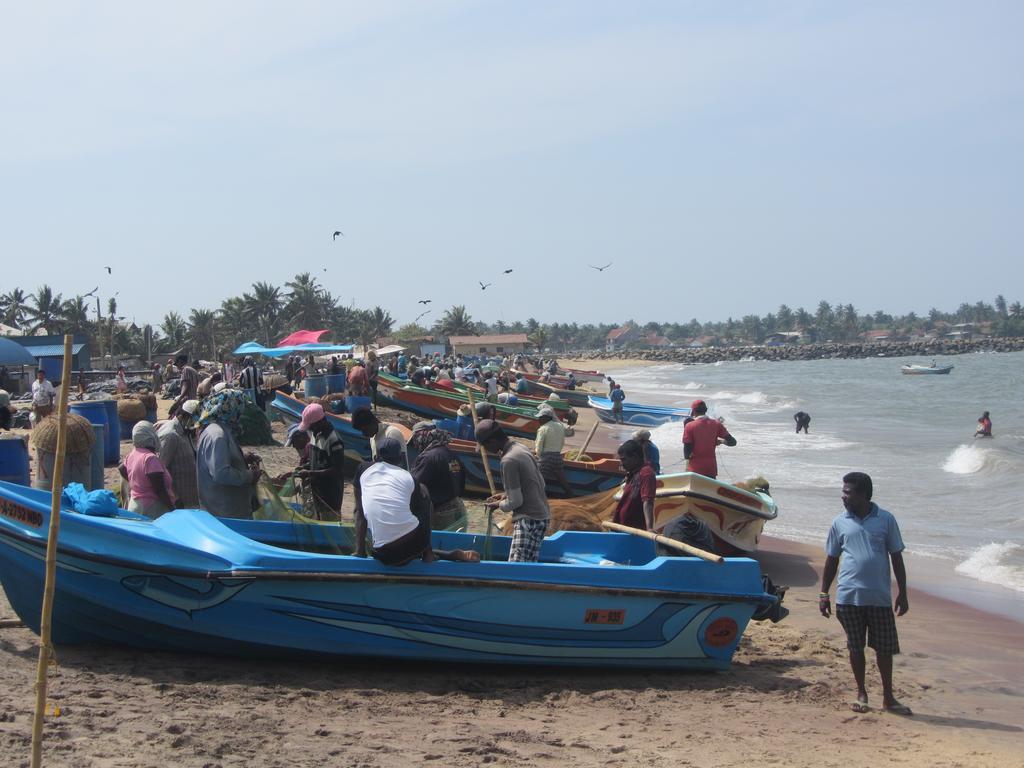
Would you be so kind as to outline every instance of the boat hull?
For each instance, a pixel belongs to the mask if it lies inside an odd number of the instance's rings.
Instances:
[[[952,365],[932,367],[928,366],[906,365],[901,367],[901,373],[904,375],[947,375],[953,370],[954,366]]]
[[[378,395],[380,400],[390,405],[430,418],[456,418],[460,406],[468,402],[468,397],[444,390],[431,390],[410,386],[402,386],[381,378],[378,387]],[[517,436],[534,438],[540,425],[533,409],[519,409],[498,404],[496,408],[496,419],[508,433]]]
[[[673,408],[657,406],[650,406],[624,402],[621,414],[621,422],[616,419],[611,400],[607,398],[591,396],[587,400],[599,419],[607,423],[621,423],[635,426],[652,427],[657,427],[670,422],[682,422],[690,415],[690,408]]]
[[[688,514],[705,522],[718,542],[720,551],[731,553],[752,553],[757,551],[764,525],[777,517],[777,506],[772,498],[764,493],[747,491],[724,482],[695,473],[689,472],[658,476],[654,513],[654,529],[660,531],[677,518]]]
[[[583,496],[608,490],[620,484],[624,476],[617,458],[609,456],[594,456],[594,461],[586,462],[566,461],[564,465],[566,476],[574,496]],[[489,496],[490,491],[479,450],[475,441],[452,439],[449,448],[462,467],[466,478],[466,492]],[[327,417],[343,442],[347,457],[355,463],[371,459],[370,441],[351,426],[350,417],[327,413]],[[304,402],[298,399],[279,392],[271,405],[288,423],[296,423],[300,420]],[[491,454],[488,459],[497,490],[503,490],[500,467],[500,457]],[[566,493],[558,482],[547,481],[547,493],[549,497],[564,497]],[[396,425],[400,429],[409,436],[409,431],[401,425]]]
[[[537,381],[528,381],[528,385],[533,393],[546,397],[553,393],[573,407],[590,407],[589,397],[592,393],[582,390],[568,390],[556,387],[546,383]]]
[[[108,643],[172,651],[268,656],[356,656],[460,662],[544,665],[725,669],[752,614],[775,599],[763,592],[757,562],[741,557],[719,566],[696,559],[652,557],[653,544],[620,534],[561,532],[544,541],[541,563],[414,563],[397,569],[371,559],[288,550],[256,539],[293,536],[296,529],[311,529],[310,536],[324,535],[327,527],[251,521],[224,521],[197,510],[178,510],[151,522],[130,513],[118,518],[97,518],[62,512],[52,638],[57,644]],[[0,580],[13,608],[31,629],[38,632],[48,518],[47,493],[0,482]],[[436,532],[435,545],[483,549],[484,536]],[[508,553],[508,538],[493,537],[496,557]],[[606,567],[587,560],[593,553],[622,565]]]

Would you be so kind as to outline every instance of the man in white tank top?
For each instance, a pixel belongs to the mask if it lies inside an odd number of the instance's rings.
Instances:
[[[435,550],[431,549],[430,500],[425,488],[418,486],[409,472],[400,466],[403,457],[402,444],[393,438],[385,438],[377,442],[377,460],[373,463],[364,462],[357,471],[354,481],[356,556],[366,557],[366,534],[368,526],[372,540],[373,556],[386,565],[404,565],[420,557],[425,563],[441,559],[469,562],[480,561],[480,554],[471,550]]]

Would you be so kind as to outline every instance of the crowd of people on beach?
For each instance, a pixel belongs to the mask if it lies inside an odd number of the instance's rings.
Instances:
[[[478,562],[478,551],[434,548],[431,531],[466,527],[465,475],[449,447],[452,435],[433,421],[416,422],[409,437],[397,426],[377,419],[377,388],[382,372],[403,377],[414,387],[449,389],[456,383],[482,387],[472,435],[484,454],[499,457],[502,491],[487,498],[483,507],[509,515],[513,526],[508,561],[537,562],[551,520],[548,483],[573,496],[564,468],[564,444],[572,429],[548,403],[535,410],[539,424],[532,450],[510,436],[498,419],[497,406],[514,404],[530,390],[524,373],[530,368],[545,382],[560,373],[557,361],[506,355],[497,370],[485,369],[476,361],[453,355],[420,359],[400,353],[381,359],[372,351],[362,359],[334,354],[321,367],[313,357],[289,356],[269,370],[247,357],[211,368],[183,355],[152,367],[152,388],[174,391],[168,419],[157,424],[139,420],[131,431],[132,448],[120,465],[128,509],[154,519],[175,508],[199,508],[226,518],[250,518],[260,503],[256,491],[264,476],[258,455],[243,450],[238,441],[239,423],[247,406],[263,412],[272,375],[277,389],[295,390],[311,375],[344,375],[346,392],[369,398],[371,404],[350,414],[351,424],[370,444],[371,460],[360,463],[352,479],[356,556],[372,556],[385,565],[400,566],[416,560]],[[857,693],[851,708],[866,712],[865,647],[873,647],[883,686],[883,708],[902,715],[911,712],[893,696],[892,665],[899,646],[894,618],[908,611],[903,545],[895,518],[872,501],[871,477],[855,472],[844,476],[842,498],[846,511],[834,519],[828,535],[819,606],[822,616],[836,615],[846,633]],[[316,517],[340,520],[345,490],[345,446],[321,402],[309,402],[284,442],[296,452],[296,468],[274,479],[279,485],[290,479],[306,485]],[[639,429],[616,449],[624,477],[612,519],[615,523],[642,531],[654,530],[660,452],[648,429]],[[686,470],[716,479],[718,447],[738,444],[721,419],[711,418],[706,401],[695,400],[684,425],[682,441]],[[686,514],[662,532],[707,552],[715,552],[716,541],[706,523]],[[52,414],[57,392],[41,369],[32,387],[32,409],[38,421]],[[608,376],[608,395],[620,422],[625,390]],[[794,415],[797,433],[809,433],[810,415],[802,410]],[[977,437],[992,436],[991,420],[987,410],[978,421]],[[125,369],[119,368],[114,381],[118,393],[128,391]],[[899,591],[894,606],[890,603],[890,561]],[[578,386],[571,371],[561,380],[567,390]],[[0,398],[0,427],[10,403]],[[830,587],[838,580],[835,609],[831,604]]]

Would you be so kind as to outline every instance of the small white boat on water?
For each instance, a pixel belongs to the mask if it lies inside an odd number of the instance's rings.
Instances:
[[[905,375],[934,375],[949,374],[954,368],[953,364],[943,365],[937,365],[933,362],[932,364],[927,366],[916,364],[909,364],[901,366],[901,373]]]

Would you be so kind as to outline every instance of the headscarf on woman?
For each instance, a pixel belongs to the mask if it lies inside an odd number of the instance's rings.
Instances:
[[[159,451],[160,445],[158,434],[154,425],[147,421],[143,420],[136,423],[133,428],[131,437],[134,448],[152,450],[154,453]]]
[[[233,389],[224,389],[208,397],[202,401],[196,421],[200,427],[204,427],[214,422],[218,423],[234,432],[239,431],[239,425],[245,406],[245,395],[241,391]]]
[[[423,421],[416,424],[413,429],[413,434],[408,443],[412,448],[421,453],[430,448],[440,445],[447,445],[450,441],[452,436],[449,432],[440,429],[432,422]]]

